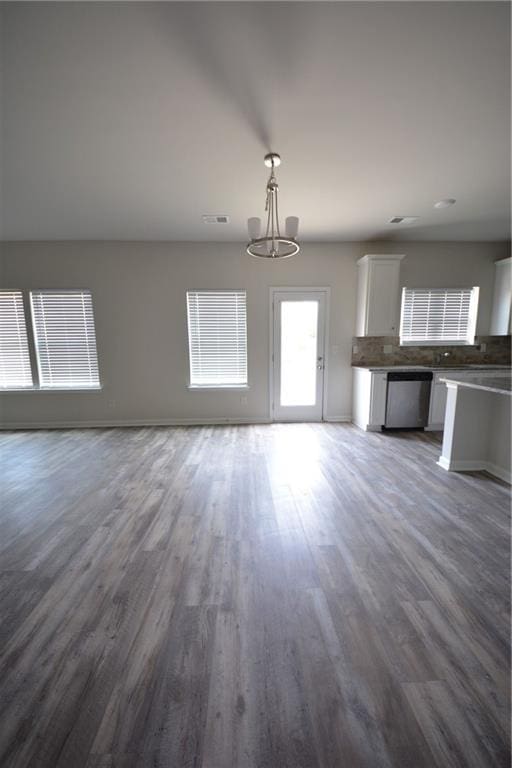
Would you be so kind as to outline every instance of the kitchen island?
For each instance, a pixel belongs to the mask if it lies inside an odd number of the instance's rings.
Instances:
[[[446,384],[447,394],[442,453],[438,463],[443,468],[450,471],[484,470],[506,481],[511,483],[511,375],[498,373],[494,376],[479,376],[476,372],[474,376],[458,377],[455,373],[440,380]]]

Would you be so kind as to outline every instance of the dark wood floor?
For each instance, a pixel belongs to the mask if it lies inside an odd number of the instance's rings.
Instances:
[[[276,425],[243,427],[158,428],[0,434],[2,482],[0,586],[1,632],[0,765],[4,768],[200,768],[433,768],[509,766],[509,487],[481,473],[449,474],[435,465],[440,446],[432,436],[409,433],[368,435],[348,425]]]

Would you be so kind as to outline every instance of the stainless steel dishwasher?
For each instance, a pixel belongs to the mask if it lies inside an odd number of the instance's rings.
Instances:
[[[433,375],[431,371],[388,372],[385,428],[424,428],[428,423],[431,385]]]

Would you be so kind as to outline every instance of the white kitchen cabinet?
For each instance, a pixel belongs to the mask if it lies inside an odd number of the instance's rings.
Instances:
[[[512,310],[512,258],[507,258],[495,262],[495,277],[490,335],[507,335],[511,333]]]
[[[445,411],[447,395],[447,389],[445,383],[433,383],[432,385],[429,417],[428,430],[437,431],[442,431],[444,424]]]
[[[400,263],[404,255],[390,255],[368,254],[358,260],[358,280],[357,303],[356,336],[397,336],[399,332],[400,292]]]
[[[380,431],[385,421],[387,389],[387,372],[375,372],[361,368],[353,368],[353,422],[362,429],[369,431]]]

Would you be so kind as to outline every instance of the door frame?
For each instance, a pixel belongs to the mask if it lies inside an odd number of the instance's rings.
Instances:
[[[324,356],[324,369],[322,399],[322,408],[321,421],[325,421],[325,415],[327,411],[327,396],[328,389],[327,385],[329,365],[329,341],[330,319],[330,298],[331,288],[328,286],[313,286],[302,285],[298,286],[273,286],[269,287],[269,394],[269,421],[274,423],[274,346],[275,342],[274,335],[274,295],[277,293],[295,292],[322,293],[325,301]]]

